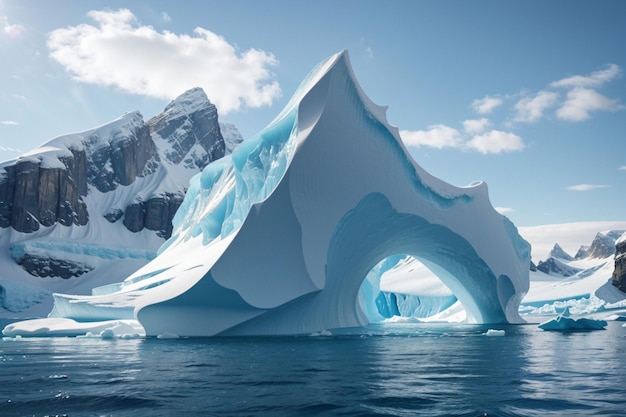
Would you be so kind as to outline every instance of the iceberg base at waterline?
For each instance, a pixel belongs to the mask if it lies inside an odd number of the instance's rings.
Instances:
[[[136,320],[109,320],[94,322],[80,322],[67,318],[45,318],[41,319],[36,319],[26,320],[4,326],[3,335],[7,337],[14,337],[18,336],[27,337],[77,337],[89,335],[104,337],[131,338],[141,337],[146,334],[143,328]]]
[[[468,323],[522,323],[518,308],[529,287],[530,247],[511,222],[492,207],[485,183],[474,183],[466,187],[455,187],[429,174],[413,160],[400,138],[398,129],[387,122],[384,108],[372,103],[357,84],[346,52],[339,53],[322,62],[307,76],[283,111],[258,135],[242,143],[231,155],[212,163],[192,179],[183,202],[175,216],[172,237],[160,248],[158,256],[118,285],[94,290],[94,296],[55,295],[55,307],[50,316],[85,321],[120,319],[137,319],[147,335],[220,336],[313,334],[325,330],[362,326],[368,323],[367,305],[375,307],[379,284],[373,281],[366,297],[362,291],[363,283],[372,268],[388,257],[406,254],[420,261],[441,279],[464,307]]]
[[[539,324],[538,328],[548,331],[575,332],[573,331],[584,331],[605,330],[608,323],[604,320],[585,318],[584,317],[576,319],[570,317],[569,308],[566,308],[565,311],[553,319],[547,321]]]

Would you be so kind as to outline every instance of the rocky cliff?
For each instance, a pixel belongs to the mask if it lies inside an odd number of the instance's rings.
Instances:
[[[103,264],[102,259],[128,259],[129,248],[148,250],[131,259],[147,261],[172,231],[172,218],[182,201],[190,179],[211,162],[222,157],[242,140],[236,128],[229,124],[226,143],[221,132],[217,110],[200,87],[186,92],[171,102],[162,113],[146,121],[138,111],[130,112],[111,122],[88,131],[61,136],[13,160],[0,164],[0,243],[7,244],[14,262],[32,277],[69,279],[89,274]],[[139,233],[145,230],[155,235],[156,239]],[[0,273],[0,288],[4,277]],[[71,240],[71,247],[64,243]]]
[[[129,186],[137,180],[168,171],[180,164],[185,169],[175,169],[178,175],[188,170],[188,175],[183,175],[183,183],[209,163],[225,155],[226,147],[220,131],[217,111],[200,88],[186,92],[168,105],[163,113],[145,122],[139,112],[128,113],[118,120],[96,129],[55,139],[39,148],[1,166],[0,183],[0,228],[11,227],[19,232],[30,233],[55,224],[85,226],[93,215],[84,203],[89,192],[109,193],[121,186]],[[156,188],[153,195],[147,195],[147,199],[137,198],[124,207],[99,207],[108,221],[115,222],[121,219],[129,231],[136,232],[145,228],[158,232],[161,237],[168,237],[171,232],[171,220],[183,198],[186,185],[176,180],[172,187]]]
[[[615,244],[615,268],[613,273],[612,280],[613,285],[626,294],[626,232],[618,239]]]
[[[575,256],[575,259],[594,258],[605,258],[615,254],[615,242],[624,232],[624,230],[610,230],[612,231],[601,232],[597,233],[590,246],[581,246]]]

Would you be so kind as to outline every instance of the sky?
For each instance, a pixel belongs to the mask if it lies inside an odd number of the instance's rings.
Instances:
[[[89,129],[114,120],[128,111],[140,110],[146,120],[160,113],[169,101],[190,88],[201,86],[218,109],[221,121],[234,123],[246,139],[255,135],[278,114],[305,75],[318,63],[335,53],[347,49],[359,84],[373,102],[388,107],[387,120],[399,128],[402,139],[416,162],[435,176],[460,187],[479,180],[487,182],[492,204],[519,227],[578,222],[625,221],[626,185],[626,1],[612,1],[423,1],[319,0],[315,2],[273,1],[158,1],[0,0],[0,160],[10,160],[60,135]]]

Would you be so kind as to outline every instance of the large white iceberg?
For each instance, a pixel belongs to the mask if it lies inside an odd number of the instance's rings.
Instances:
[[[482,323],[522,322],[517,309],[529,286],[530,247],[510,221],[492,208],[484,182],[458,188],[433,177],[414,162],[400,139],[397,128],[386,122],[385,109],[369,101],[355,80],[347,52],[339,53],[320,63],[303,82],[283,111],[257,136],[241,144],[230,156],[212,163],[192,179],[184,201],[174,220],[174,234],[161,248],[157,257],[120,284],[95,289],[92,296],[55,295],[55,307],[49,317],[62,317],[84,322],[137,319],[147,335],[174,334],[185,336],[309,334],[327,329],[360,326],[369,323],[362,304],[374,305],[378,292],[358,293],[369,270],[391,255],[410,255],[436,273],[465,307],[468,322]],[[12,335],[19,334],[20,323],[11,325]]]

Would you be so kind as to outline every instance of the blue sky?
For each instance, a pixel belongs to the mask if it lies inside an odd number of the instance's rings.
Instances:
[[[479,180],[488,182],[492,203],[519,226],[586,221],[623,220],[626,197],[626,49],[626,1],[327,1],[307,2],[281,1],[90,1],[0,0],[0,160],[12,159],[54,137],[102,125],[130,110],[140,110],[146,119],[158,114],[173,97],[192,87],[201,85],[218,108],[221,120],[234,123],[246,138],[256,134],[280,111],[304,76],[322,59],[347,48],[360,85],[375,103],[388,106],[388,121],[399,127],[403,139],[419,165],[445,181],[460,186]]]

